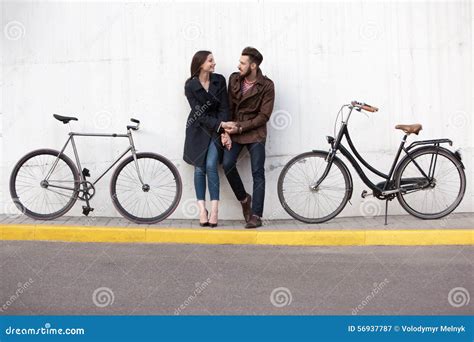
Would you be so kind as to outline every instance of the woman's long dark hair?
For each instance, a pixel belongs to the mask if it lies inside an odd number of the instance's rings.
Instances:
[[[192,59],[190,70],[191,75],[189,79],[188,80],[192,79],[194,77],[199,75],[200,69],[207,59],[208,56],[213,53],[210,51],[202,50],[195,53]]]

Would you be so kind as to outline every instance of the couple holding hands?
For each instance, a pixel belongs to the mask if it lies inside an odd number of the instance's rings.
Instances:
[[[230,75],[227,89],[225,77],[214,72],[216,64],[211,51],[198,51],[193,57],[191,64],[191,75],[185,84],[185,94],[191,108],[187,121],[183,160],[195,167],[194,176],[194,183],[200,214],[199,220],[201,226],[217,227],[218,222],[218,213],[220,186],[217,164],[222,163],[226,177],[237,199],[241,203],[246,228],[256,228],[262,225],[261,217],[263,213],[265,190],[265,143],[267,132],[266,124],[272,113],[275,95],[273,82],[262,74],[260,67],[263,57],[259,51],[252,47],[245,47],[239,60],[238,71]],[[253,195],[247,194],[236,166],[239,155],[245,147],[250,155],[253,184]],[[210,212],[206,209],[206,180],[211,204]]]

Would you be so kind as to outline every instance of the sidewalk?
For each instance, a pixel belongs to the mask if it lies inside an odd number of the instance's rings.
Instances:
[[[459,213],[437,220],[422,220],[406,215],[388,217],[388,225],[384,226],[384,217],[348,217],[336,218],[326,223],[310,225],[293,220],[272,220],[264,221],[264,226],[257,229],[244,229],[243,221],[221,220],[217,228],[201,228],[196,220],[177,220],[169,219],[154,225],[139,225],[122,218],[98,217],[64,217],[51,221],[36,221],[22,215],[16,216],[0,215],[0,240],[29,240],[52,241],[90,242],[150,243],[245,244],[315,246],[380,245],[474,245],[474,213]]]

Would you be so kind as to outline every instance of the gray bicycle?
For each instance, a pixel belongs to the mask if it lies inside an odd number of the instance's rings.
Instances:
[[[10,181],[10,193],[15,204],[20,211],[29,217],[40,220],[49,220],[57,218],[68,212],[78,199],[85,202],[82,213],[86,216],[95,209],[90,206],[90,202],[96,193],[95,186],[116,164],[120,162],[113,173],[110,184],[110,192],[113,204],[120,214],[126,218],[136,223],[149,224],[159,222],[171,215],[178,206],[182,192],[182,185],[181,178],[177,169],[168,159],[156,153],[144,152],[137,153],[132,136],[132,131],[138,131],[140,121],[132,118],[133,125],[127,125],[127,134],[102,134],[69,132],[69,137],[61,150],[45,149],[38,149],[27,154],[18,161],[11,174]],[[89,181],[90,171],[86,168],[82,169],[74,137],[78,136],[87,137],[107,137],[128,138],[130,145],[114,162],[93,181]],[[75,117],[65,116],[54,114],[54,118],[65,124],[79,120]],[[75,164],[64,152],[69,143],[71,143],[75,159]],[[132,154],[122,160],[128,153]]]

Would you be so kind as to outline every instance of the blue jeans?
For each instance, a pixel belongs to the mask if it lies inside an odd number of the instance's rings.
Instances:
[[[219,156],[217,147],[213,141],[213,139],[211,139],[207,152],[205,168],[203,167],[195,167],[194,178],[194,182],[197,200],[205,200],[206,188],[206,176],[207,174],[208,187],[210,195],[210,200],[219,200],[219,189],[220,187],[218,171],[218,158]]]
[[[227,179],[238,201],[241,201],[245,199],[247,193],[245,189],[240,176],[236,167],[238,157],[243,148],[246,147],[250,154],[253,183],[252,208],[252,213],[260,217],[263,215],[265,191],[265,171],[264,167],[265,159],[265,142],[261,142],[246,144],[240,144],[232,141],[232,146],[230,150],[225,150],[224,153],[223,165]]]

